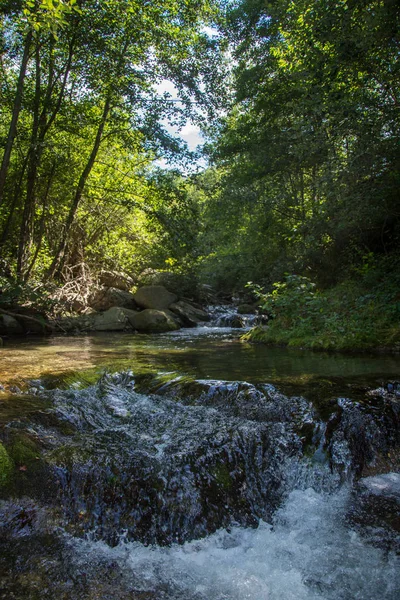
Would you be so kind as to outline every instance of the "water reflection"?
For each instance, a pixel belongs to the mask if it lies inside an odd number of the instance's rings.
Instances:
[[[377,385],[390,378],[398,377],[400,370],[399,356],[387,355],[347,355],[247,344],[238,340],[241,332],[226,328],[209,328],[205,327],[158,335],[142,335],[111,333],[83,336],[5,341],[4,347],[0,348],[0,384],[18,383],[27,378],[36,378],[44,374],[95,368],[118,369],[129,368],[135,371],[173,371],[203,379],[244,380],[254,383],[267,381],[288,386],[302,386],[325,381],[326,385]]]

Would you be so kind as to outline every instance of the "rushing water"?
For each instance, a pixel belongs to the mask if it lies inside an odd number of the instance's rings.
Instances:
[[[0,396],[0,416],[3,423],[0,481],[0,597],[5,599],[226,600],[398,599],[400,592],[400,476],[396,473],[399,464],[400,400],[382,388],[372,393],[367,391],[399,376],[398,357],[345,356],[252,346],[238,342],[238,333],[226,328],[199,328],[160,336],[108,335],[13,342],[1,349],[0,381],[6,388]]]

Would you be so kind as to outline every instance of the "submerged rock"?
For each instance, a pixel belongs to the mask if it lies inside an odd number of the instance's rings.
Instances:
[[[370,464],[380,452],[387,451],[397,444],[395,436],[384,442],[389,432],[395,430],[394,415],[363,412],[356,403],[342,399],[326,430],[310,402],[301,397],[288,397],[269,384],[252,385],[246,382],[200,381],[170,376],[152,378],[147,375],[136,381],[131,372],[102,376],[96,384],[86,387],[40,391],[52,407],[31,417],[29,424],[9,423],[8,430],[10,455],[14,464],[28,468],[19,477],[40,479],[34,471],[37,448],[41,448],[41,463],[46,465],[42,478],[51,471],[59,489],[58,496],[52,489],[48,504],[58,504],[69,532],[79,536],[89,534],[114,546],[121,538],[165,545],[201,537],[233,523],[254,527],[260,519],[270,520],[273,514],[292,490],[312,487],[317,491],[334,491],[339,485],[344,465],[352,475],[359,475],[361,464]]]
[[[374,397],[364,404],[344,398],[337,399],[338,411],[332,415],[327,424],[327,447],[331,456],[332,466],[342,473],[344,480],[355,475],[357,478],[374,472],[380,472],[394,466],[393,461],[400,465],[399,456],[396,460],[397,452],[392,452],[400,445],[400,404],[397,399],[388,397],[378,398]]]
[[[354,490],[348,516],[349,521],[358,527],[362,535],[368,535],[370,542],[379,547],[400,552],[400,473],[387,473],[360,479]]]

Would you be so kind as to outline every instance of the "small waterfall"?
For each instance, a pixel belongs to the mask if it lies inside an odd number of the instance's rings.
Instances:
[[[252,327],[265,321],[265,317],[263,315],[255,314],[239,314],[235,305],[215,305],[207,307],[207,311],[209,314],[211,319],[207,326],[212,327],[235,328],[239,329]]]

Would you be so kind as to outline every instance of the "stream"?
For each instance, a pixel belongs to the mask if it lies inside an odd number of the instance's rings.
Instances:
[[[242,330],[219,326],[190,329],[159,335],[112,334],[6,341],[0,352],[0,598],[7,600],[246,600],[394,600],[400,597],[400,393],[389,385],[400,377],[400,357],[392,355],[342,355],[245,344],[239,340]]]

